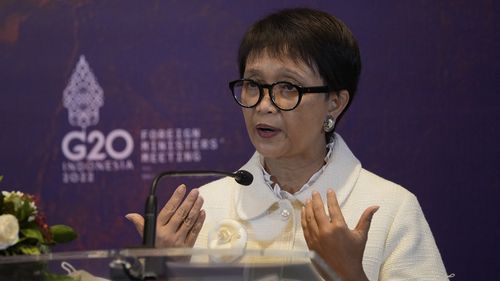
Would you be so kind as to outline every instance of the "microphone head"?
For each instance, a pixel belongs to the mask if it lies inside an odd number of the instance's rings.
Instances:
[[[253,175],[249,172],[245,170],[240,170],[233,174],[236,181],[237,182],[242,185],[248,186],[249,185],[253,182]]]

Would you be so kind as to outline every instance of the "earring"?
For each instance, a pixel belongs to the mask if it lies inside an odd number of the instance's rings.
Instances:
[[[333,116],[332,115],[328,115],[325,120],[323,124],[323,128],[325,132],[332,132],[334,128],[335,124],[335,120]]]

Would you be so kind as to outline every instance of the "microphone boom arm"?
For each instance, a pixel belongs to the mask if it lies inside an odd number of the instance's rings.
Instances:
[[[147,199],[145,209],[143,237],[143,246],[153,248],[155,247],[156,231],[157,207],[156,189],[161,179],[168,176],[170,177],[189,176],[226,176],[233,177],[239,184],[247,186],[251,184],[253,180],[252,174],[244,170],[240,170],[234,173],[220,171],[192,170],[190,171],[166,171],[162,172],[155,177],[152,183],[149,195]]]
[[[167,176],[175,177],[186,176],[204,177],[205,176],[219,176],[223,175],[227,176],[234,177],[233,173],[218,171],[213,171],[195,170],[191,170],[189,171],[165,171],[157,175],[154,179],[151,186],[150,193],[151,194],[156,194],[156,189],[161,179]]]

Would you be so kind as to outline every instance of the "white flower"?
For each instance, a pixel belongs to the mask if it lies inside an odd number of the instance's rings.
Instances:
[[[3,250],[17,243],[19,239],[18,235],[19,233],[19,225],[18,221],[16,217],[10,214],[0,215],[0,250]]]
[[[11,197],[16,197],[22,199],[24,203],[25,199],[23,197],[25,194],[23,192],[17,191],[13,191],[9,192],[5,191],[2,191],[2,195],[6,198],[3,200],[11,200]],[[32,209],[31,214],[27,219],[29,223],[35,221],[38,210],[36,205],[34,201],[28,201],[30,208]]]
[[[32,208],[33,212],[28,218],[28,222],[30,222],[34,221],[38,212],[37,208],[34,202],[32,202],[34,201],[30,202],[30,207]]]
[[[215,256],[213,255],[211,256],[212,260],[219,262],[231,262],[236,260],[243,255],[243,252],[246,246],[247,238],[247,233],[244,227],[240,223],[235,220],[229,219],[224,219],[217,223],[213,229],[208,233],[208,249],[228,249],[241,250],[241,253],[238,255]]]
[[[25,194],[24,193],[17,191],[8,192],[6,191],[2,191],[2,195],[5,197],[8,197],[16,195],[19,197],[21,197]]]

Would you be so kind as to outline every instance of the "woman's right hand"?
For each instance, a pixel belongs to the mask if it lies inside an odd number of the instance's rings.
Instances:
[[[183,199],[186,193],[186,185],[180,185],[174,192],[172,196],[159,213],[157,217],[156,228],[156,247],[193,247],[204,222],[206,216],[204,210],[200,210],[203,204],[203,198],[199,196],[199,192],[196,188],[191,191],[183,202]],[[144,220],[143,216],[137,213],[131,213],[124,216],[134,224],[142,238],[144,226]]]

